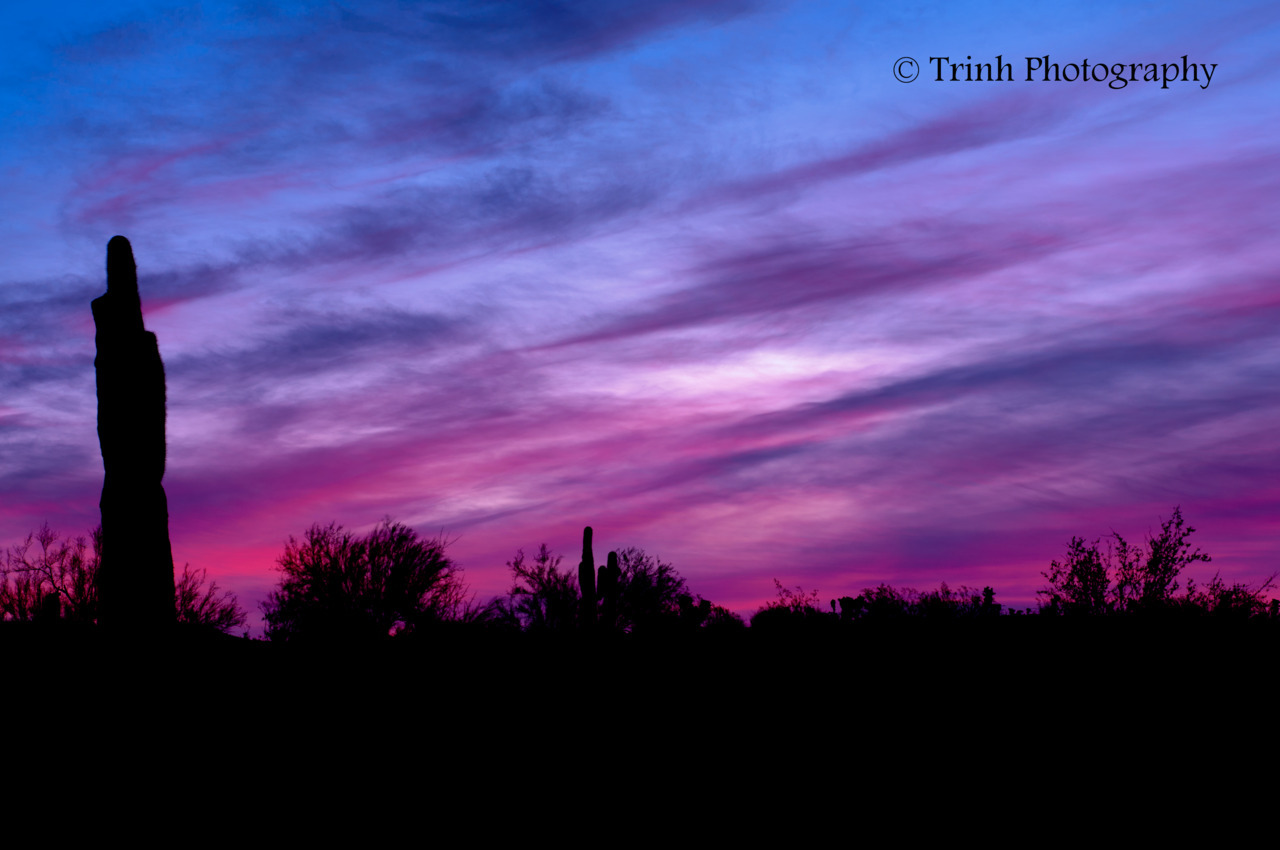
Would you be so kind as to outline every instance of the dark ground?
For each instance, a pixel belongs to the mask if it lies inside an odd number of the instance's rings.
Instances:
[[[9,764],[52,763],[109,785],[131,771],[172,778],[176,789],[217,786],[273,796],[358,786],[374,796],[389,788],[412,789],[477,828],[529,817],[572,818],[575,807],[655,793],[653,814],[629,813],[639,831],[677,810],[732,812],[739,828],[789,817],[783,799],[805,811],[872,817],[917,810],[929,801],[974,818],[1031,817],[1044,806],[1071,812],[1074,825],[1095,809],[1159,804],[1164,822],[1233,783],[1273,783],[1278,628],[1272,623],[1179,623],[1005,617],[979,622],[872,624],[808,633],[703,633],[601,640],[448,630],[375,646],[288,646],[180,631],[164,640],[108,639],[91,628],[0,623]]]

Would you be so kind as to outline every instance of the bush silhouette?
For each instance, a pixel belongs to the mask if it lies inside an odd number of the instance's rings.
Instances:
[[[741,618],[688,592],[686,583],[672,565],[634,546],[608,554],[607,564],[596,570],[591,552],[591,528],[584,530],[584,553],[577,572],[558,568],[563,558],[552,554],[544,543],[530,563],[521,549],[507,565],[512,572],[513,586],[506,596],[494,601],[499,617],[526,630],[568,630],[585,626],[602,631],[642,632],[674,625],[733,627]]]
[[[6,550],[0,566],[0,616],[8,620],[31,620],[50,616],[91,623],[96,621],[98,614],[97,582],[101,555],[102,536],[100,526],[91,532],[91,541],[83,537],[64,539],[46,523],[39,529],[29,534],[23,542]]]
[[[1100,539],[1087,544],[1080,536],[1071,539],[1065,561],[1054,560],[1042,574],[1050,585],[1039,591],[1044,612],[1069,615],[1138,614],[1208,614],[1246,618],[1266,611],[1265,592],[1273,585],[1275,574],[1257,587],[1242,583],[1227,585],[1218,574],[1199,590],[1189,577],[1186,593],[1177,594],[1184,571],[1197,562],[1210,562],[1212,557],[1191,545],[1189,539],[1195,529],[1186,525],[1179,508],[1175,507],[1170,518],[1162,522],[1159,534],[1148,534],[1145,544],[1132,544],[1113,531],[1106,539],[1105,549]]]
[[[301,541],[291,537],[278,562],[282,582],[263,605],[267,637],[273,640],[322,639],[373,639],[413,632],[429,624],[454,619],[467,603],[461,570],[446,555],[443,539],[421,539],[413,529],[387,519],[361,538],[335,524],[312,526]]]
[[[87,537],[63,538],[46,523],[22,542],[6,550],[0,560],[0,618],[11,620],[60,619],[93,624],[99,619],[98,584],[101,576],[102,528],[96,526]],[[177,622],[227,633],[244,625],[247,616],[233,593],[219,592],[218,584],[208,581],[206,570],[193,571],[188,563],[175,583],[174,604]]]
[[[615,628],[626,632],[643,631],[662,625],[680,622],[683,599],[686,606],[692,598],[685,581],[670,563],[635,547],[628,547],[617,552],[617,607]]]
[[[177,623],[229,633],[245,625],[247,613],[240,607],[236,595],[229,592],[220,592],[216,582],[208,581],[206,570],[192,571],[189,564],[185,564],[181,574],[175,581],[175,603]]]
[[[558,569],[562,558],[552,554],[544,542],[530,563],[521,549],[507,564],[512,574],[512,587],[506,597],[501,597],[494,603],[499,619],[529,631],[553,631],[568,630],[576,627],[580,611],[580,597],[577,577],[570,572]]]
[[[803,588],[798,586],[793,590],[784,586],[775,578],[774,583],[778,598],[767,602],[751,616],[750,624],[753,629],[808,629],[828,626],[836,621],[836,614],[825,611],[820,607],[818,591],[805,592]]]

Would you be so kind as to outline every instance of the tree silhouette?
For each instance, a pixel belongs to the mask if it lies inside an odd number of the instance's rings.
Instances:
[[[615,628],[624,631],[642,631],[660,624],[679,621],[683,599],[686,605],[692,600],[685,581],[671,564],[636,547],[628,547],[617,552],[617,562],[620,572],[617,578],[617,607]]]
[[[1050,586],[1037,592],[1045,599],[1044,606],[1052,612],[1074,615],[1100,615],[1112,611],[1109,568],[1107,561],[1100,549],[1098,540],[1088,545],[1081,537],[1072,537],[1065,560],[1061,562],[1054,560],[1047,571],[1042,573]]]
[[[86,536],[64,539],[46,523],[21,543],[6,550],[0,560],[0,617],[11,620],[60,619],[89,623],[97,622],[100,614],[97,588],[101,577],[102,529],[98,525]],[[174,605],[178,622],[228,632],[243,625],[247,616],[233,593],[219,591],[218,584],[208,581],[206,570],[192,571],[188,563],[175,585]]]
[[[711,604],[707,616],[698,624],[704,629],[720,631],[738,631],[746,628],[746,624],[742,617],[733,611],[720,605]]]
[[[1193,579],[1188,580],[1187,599],[1191,608],[1216,617],[1231,619],[1245,619],[1266,614],[1268,610],[1268,601],[1265,597],[1267,591],[1272,588],[1278,575],[1274,573],[1259,586],[1255,587],[1247,583],[1234,583],[1229,585],[1221,579],[1220,574],[1216,573],[1209,583],[1201,588],[1197,588]],[[1274,608],[1276,601],[1272,599],[1270,604]]]
[[[596,590],[593,607],[584,604],[585,563],[594,565],[594,557],[588,559],[590,532],[584,535],[584,554],[577,571],[559,569],[562,558],[551,553],[544,543],[530,564],[521,549],[507,565],[512,573],[513,585],[507,596],[494,601],[502,618],[527,630],[568,630],[594,620],[602,631],[642,632],[653,628],[680,624],[692,626],[734,626],[742,621],[736,615],[689,593],[685,581],[671,564],[634,547],[609,553],[607,565],[600,567],[592,584]]]
[[[953,589],[944,581],[938,589],[921,591],[910,588],[896,588],[884,582],[873,588],[866,588],[856,597],[843,596],[831,602],[832,615],[837,615],[841,623],[864,620],[884,621],[917,618],[939,621],[967,618],[997,616],[1001,611],[1001,606],[995,602],[995,590],[988,586],[981,590],[963,585]],[[802,598],[787,590],[775,581],[779,589],[779,599],[765,607],[795,607],[794,603],[788,605],[787,600]],[[816,593],[804,597],[811,612],[816,610]]]
[[[1064,562],[1053,561],[1043,574],[1050,586],[1039,591],[1045,611],[1053,613],[1095,615],[1110,613],[1148,613],[1159,612],[1212,613],[1230,616],[1252,616],[1265,610],[1264,592],[1272,586],[1275,574],[1257,588],[1241,582],[1228,586],[1217,573],[1209,584],[1197,590],[1193,579],[1189,579],[1186,593],[1178,595],[1180,577],[1196,562],[1211,562],[1211,557],[1188,542],[1195,529],[1186,525],[1178,506],[1168,520],[1162,522],[1159,534],[1148,534],[1145,544],[1132,544],[1114,531],[1106,539],[1105,552],[1099,539],[1087,545],[1082,538],[1072,537]]]
[[[386,519],[365,536],[359,537],[335,524],[312,526],[301,541],[291,537],[278,562],[282,582],[263,605],[267,636],[274,641],[313,638],[367,639],[412,632],[427,624],[453,619],[466,605],[467,599],[461,571],[446,555],[443,539],[422,539],[410,527]]]
[[[886,583],[882,583],[876,587],[864,590],[852,603],[855,618],[894,619],[909,616],[912,612],[912,592],[908,589],[897,589]]]
[[[988,586],[980,592],[975,588],[962,585],[954,589],[950,588],[946,582],[942,582],[938,589],[915,593],[912,609],[916,615],[936,620],[945,620],[957,618],[981,616],[998,613],[999,608],[994,601],[995,591]]]
[[[225,591],[220,593],[216,582],[208,581],[206,570],[192,571],[189,564],[184,564],[182,574],[175,582],[175,604],[177,621],[182,624],[206,628],[226,633],[244,626],[247,618],[246,612],[239,606],[236,595]]]
[[[775,599],[768,601],[752,615],[750,623],[753,628],[792,628],[811,625],[835,620],[835,614],[826,612],[822,609],[817,591],[806,591],[798,585],[794,590],[785,586],[775,578],[774,583],[777,595]]]
[[[524,629],[535,631],[572,629],[577,625],[580,603],[578,580],[570,571],[559,571],[561,556],[553,555],[544,542],[530,564],[521,549],[507,564],[512,574],[512,587],[507,596],[496,601],[500,617]]]
[[[45,523],[36,531],[29,534],[23,542],[6,550],[0,568],[0,613],[5,619],[30,620],[43,615],[94,623],[98,615],[97,585],[102,546],[101,526],[91,531],[91,542],[85,538],[63,539]]]
[[[1115,576],[1114,599],[1117,609],[1129,611],[1149,611],[1169,607],[1179,586],[1177,579],[1187,567],[1198,561],[1210,562],[1210,556],[1191,546],[1188,539],[1195,529],[1185,525],[1179,506],[1175,508],[1170,519],[1162,523],[1160,535],[1154,536],[1148,535],[1146,547],[1130,545],[1118,534],[1113,532],[1115,563],[1114,570]]]

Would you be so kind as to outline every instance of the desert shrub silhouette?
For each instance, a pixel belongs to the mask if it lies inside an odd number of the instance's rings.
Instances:
[[[179,624],[229,633],[244,626],[248,615],[241,607],[235,594],[220,589],[216,582],[209,581],[206,570],[193,571],[188,564],[184,564],[182,574],[175,579],[175,599],[176,619]]]
[[[59,619],[93,624],[99,617],[98,591],[103,539],[101,526],[95,527],[87,537],[64,538],[46,524],[29,534],[24,541],[5,550],[0,561],[0,618],[7,620]],[[209,581],[205,570],[193,571],[188,563],[175,583],[174,604],[177,623],[228,633],[244,625],[246,614],[233,593],[220,591],[216,582]]]
[[[468,602],[460,568],[446,556],[444,539],[422,539],[409,526],[386,519],[365,536],[356,536],[334,523],[312,526],[301,541],[291,537],[278,561],[282,582],[263,605],[267,638],[274,640],[369,640],[410,633],[432,624],[454,619]]]
[[[568,571],[559,569],[562,557],[551,553],[544,542],[530,562],[522,549],[506,564],[512,575],[512,586],[507,595],[496,600],[494,604],[499,619],[527,631],[566,631],[577,627],[580,613],[579,589],[574,576]]]
[[[84,537],[65,539],[45,523],[41,528],[29,534],[23,542],[5,550],[0,561],[0,615],[3,619],[24,621],[52,617],[91,623],[97,620],[98,612],[97,586],[102,538],[100,527],[94,529],[89,540]]]
[[[682,608],[691,605],[693,596],[689,591],[685,580],[671,564],[636,547],[627,547],[616,552],[617,606],[615,628],[627,632],[641,632],[680,623]]]
[[[1132,544],[1116,532],[1087,544],[1083,538],[1072,537],[1065,560],[1055,561],[1042,574],[1049,586],[1038,591],[1044,613],[1095,616],[1108,614],[1179,615],[1197,616],[1207,614],[1226,617],[1247,618],[1265,613],[1267,607],[1266,592],[1275,582],[1275,574],[1256,587],[1246,583],[1227,584],[1216,572],[1208,584],[1197,588],[1193,578],[1188,578],[1186,592],[1177,594],[1184,571],[1198,562],[1210,563],[1211,557],[1188,542],[1195,529],[1186,525],[1179,507],[1175,507],[1169,519],[1162,522],[1159,534],[1148,534],[1145,543]]]
[[[828,628],[837,622],[836,614],[821,609],[817,591],[806,591],[798,585],[793,591],[774,578],[777,597],[765,603],[750,619],[752,629],[769,630],[808,630]]]
[[[512,572],[513,586],[506,596],[494,601],[500,617],[529,631],[577,629],[632,633],[683,626],[710,626],[731,628],[742,623],[736,615],[689,592],[686,583],[672,564],[635,547],[609,552],[606,564],[596,569],[592,547],[592,528],[584,528],[583,554],[576,573],[558,568],[563,558],[550,552],[544,542],[530,563],[521,549],[507,565]]]

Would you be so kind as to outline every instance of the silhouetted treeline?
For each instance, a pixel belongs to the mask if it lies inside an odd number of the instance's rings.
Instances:
[[[499,631],[545,633],[648,633],[669,629],[742,626],[741,617],[692,594],[672,564],[633,547],[610,553],[606,564],[595,570],[589,528],[584,534],[584,553],[577,575],[560,567],[562,559],[543,545],[531,561],[520,550],[507,564],[513,582],[509,593],[480,606],[467,591],[461,569],[445,554],[446,544],[442,539],[423,539],[405,525],[386,520],[365,536],[354,535],[335,524],[312,527],[301,542],[291,537],[278,563],[282,580],[264,607],[268,639],[283,641],[364,641],[392,637],[411,637],[446,626]]]
[[[1072,538],[1065,561],[1053,561],[1043,575],[1050,585],[1037,593],[1043,601],[1035,613],[1046,616],[1186,619],[1203,618],[1246,620],[1264,617],[1280,620],[1280,601],[1265,597],[1275,582],[1275,574],[1257,586],[1246,583],[1227,583],[1217,573],[1203,586],[1183,573],[1194,564],[1211,562],[1211,557],[1188,542],[1195,529],[1186,525],[1178,507],[1156,535],[1149,534],[1143,544],[1132,544],[1114,532],[1105,540],[1086,544],[1081,537]],[[816,593],[788,589],[775,580],[778,597],[761,608],[751,619],[752,627],[825,627],[862,621],[923,621],[938,622],[996,617],[1006,611],[996,600],[993,587],[951,589],[945,582],[936,590],[919,591],[882,584],[855,595],[830,600],[830,611],[823,610]],[[1010,615],[1023,613],[1016,609],[1006,609]]]
[[[910,618],[937,620],[999,616],[1002,607],[995,602],[995,591],[987,586],[980,592],[965,586],[953,590],[944,582],[938,590],[920,591],[909,588],[897,588],[883,583],[873,588],[868,588],[855,597],[845,596],[830,600],[830,612],[822,609],[817,592],[805,593],[801,587],[791,591],[775,579],[778,597],[763,606],[751,619],[752,628],[788,627],[803,624],[814,626],[869,620],[900,620]]]
[[[583,555],[576,571],[561,567],[563,559],[543,544],[531,559],[521,550],[507,563],[512,585],[507,593],[482,606],[468,593],[461,568],[447,556],[445,540],[420,538],[411,528],[386,520],[363,537],[334,524],[312,526],[302,540],[290,538],[278,563],[282,579],[263,607],[271,640],[367,641],[420,634],[445,625],[489,632],[540,634],[677,634],[692,630],[735,631],[745,627],[741,616],[694,593],[672,564],[632,546],[609,553],[605,564],[596,569],[590,527],[584,530]],[[1070,542],[1066,559],[1050,564],[1038,614],[1043,616],[1152,618],[1280,619],[1280,603],[1265,598],[1275,576],[1258,586],[1223,581],[1218,574],[1202,585],[1184,574],[1188,567],[1211,559],[1188,542],[1193,530],[1178,510],[1141,544],[1132,544],[1117,534],[1088,545],[1078,536]],[[948,586],[922,591],[883,583],[821,602],[819,592],[790,589],[775,579],[777,595],[752,615],[753,631],[830,631],[860,623],[965,622],[1024,612],[1001,606],[992,587]],[[99,528],[86,537],[64,540],[45,526],[0,558],[0,618],[20,621],[67,620],[93,624],[98,618],[97,582],[103,541]],[[245,624],[245,615],[234,598],[187,565],[174,584],[179,621],[228,632]]]

